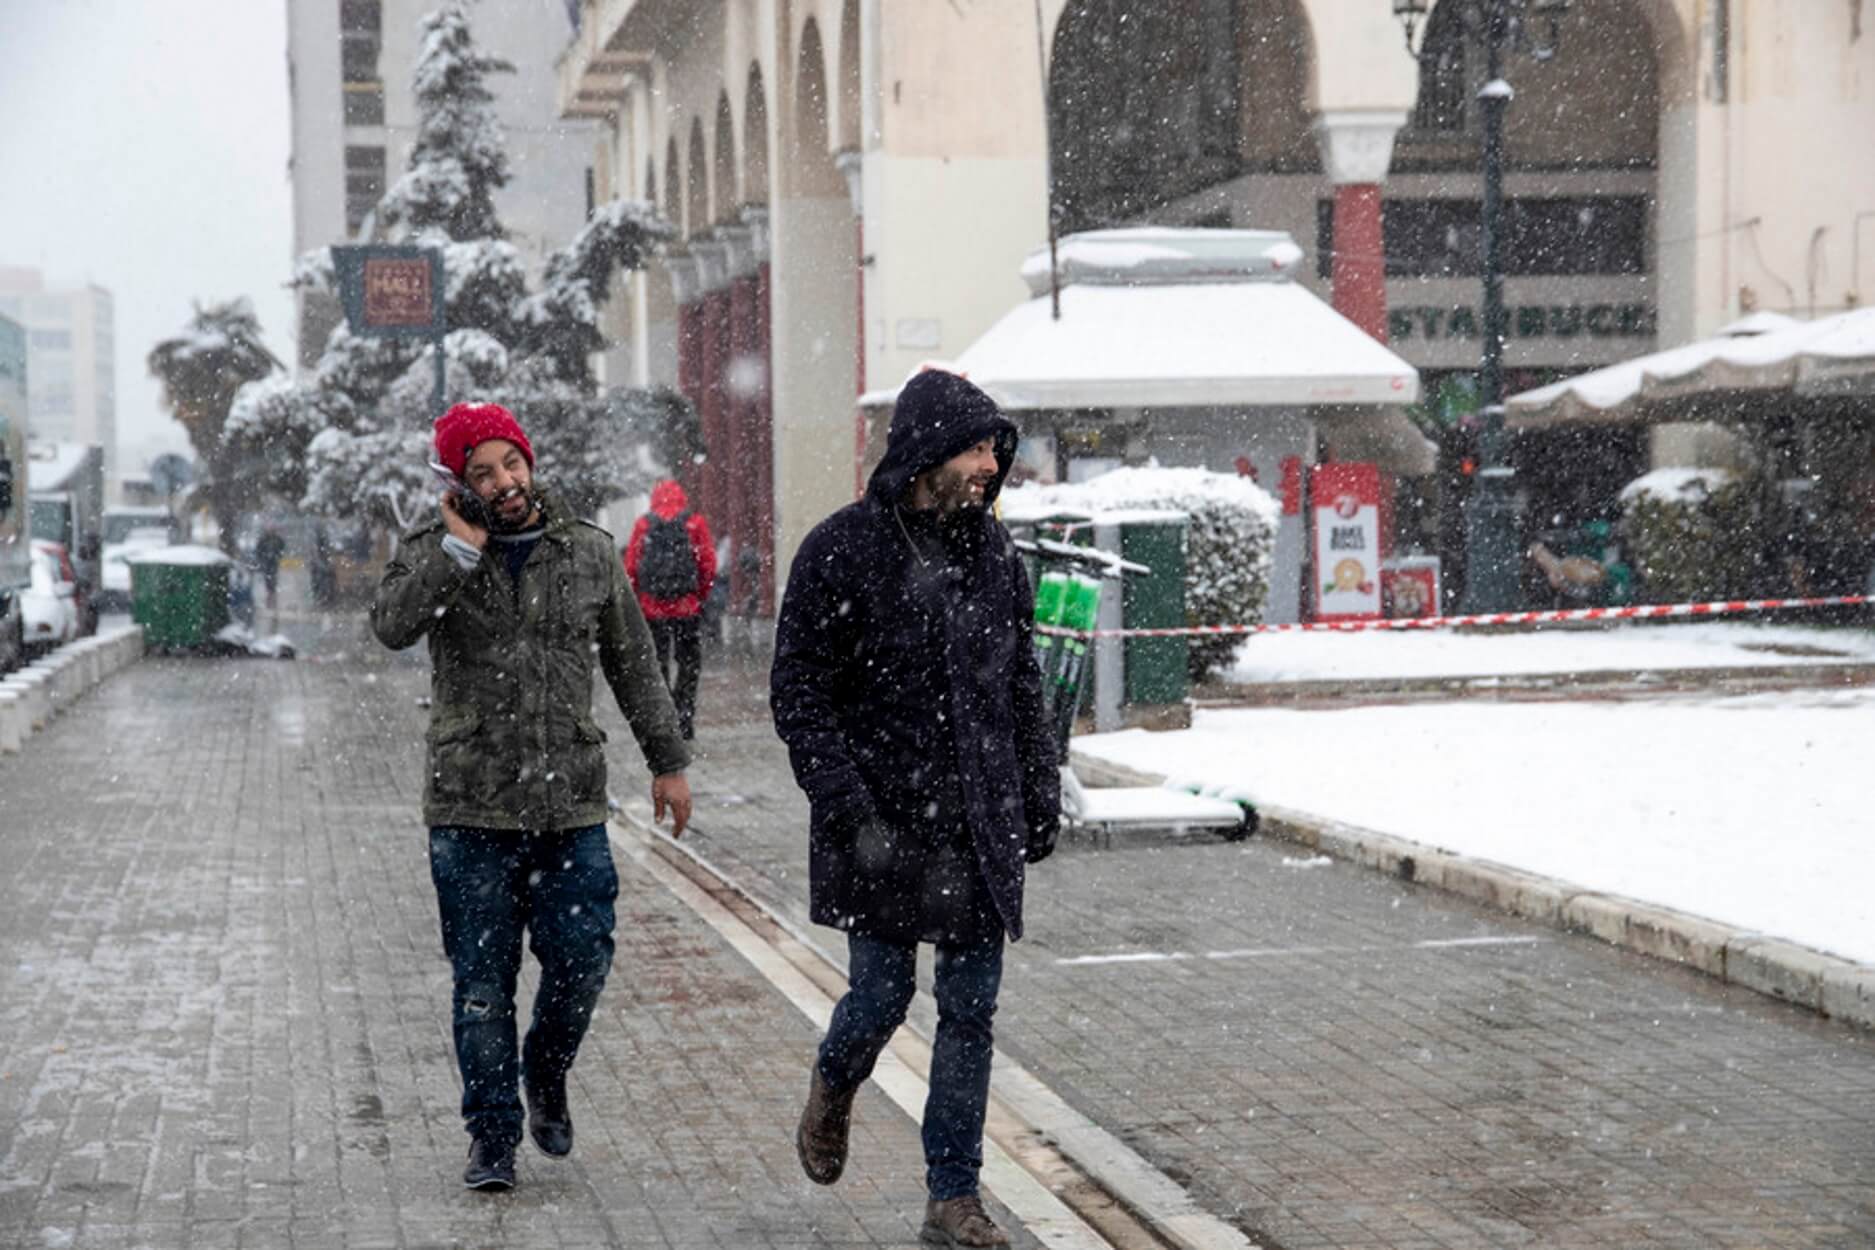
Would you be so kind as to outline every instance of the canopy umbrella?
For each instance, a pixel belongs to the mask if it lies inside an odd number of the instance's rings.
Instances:
[[[1564,424],[1696,421],[1771,410],[1772,406],[1747,401],[1774,394],[1799,403],[1855,397],[1875,398],[1875,309],[1857,309],[1808,322],[1763,312],[1726,326],[1712,338],[1645,355],[1511,396],[1506,402],[1510,425],[1526,429]]]

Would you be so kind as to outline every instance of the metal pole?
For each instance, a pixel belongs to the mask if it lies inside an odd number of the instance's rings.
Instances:
[[[445,385],[445,335],[438,334],[433,341],[434,373],[432,401],[432,421],[442,416],[444,409]]]
[[[1467,547],[1464,604],[1466,612],[1509,611],[1519,600],[1518,524],[1513,491],[1514,469],[1507,463],[1503,397],[1502,354],[1507,329],[1503,299],[1502,157],[1504,113],[1514,94],[1502,75],[1502,50],[1509,31],[1509,0],[1491,0],[1484,24],[1487,64],[1486,82],[1478,95],[1482,124],[1481,266],[1483,271],[1482,350],[1480,385],[1480,464],[1467,509]]]
[[[1042,94],[1045,159],[1044,177],[1047,185],[1046,204],[1050,270],[1051,318],[1058,322],[1061,318],[1058,248],[1058,227],[1052,168],[1052,106],[1044,32],[1045,24],[1041,0],[1036,0],[1034,7],[1037,39],[1038,64]]]

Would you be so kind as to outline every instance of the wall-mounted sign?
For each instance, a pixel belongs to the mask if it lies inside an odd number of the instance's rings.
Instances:
[[[1651,339],[1656,335],[1657,317],[1655,307],[1641,302],[1613,303],[1524,305],[1506,308],[1507,328],[1511,339],[1563,339],[1581,337],[1604,339]],[[1484,321],[1476,306],[1403,306],[1389,310],[1389,337],[1396,344],[1412,340],[1479,339]]]

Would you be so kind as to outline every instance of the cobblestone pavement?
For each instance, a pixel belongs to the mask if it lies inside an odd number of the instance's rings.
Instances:
[[[1012,947],[999,1019],[999,1047],[1190,1190],[1205,1207],[1284,1250],[1368,1247],[1867,1247],[1875,1244],[1875,1036],[1598,942],[1519,922],[1451,897],[1276,844],[1155,840],[1065,848],[1031,875],[1029,938]],[[806,926],[805,809],[764,716],[760,670],[720,668],[706,675],[693,786],[699,803],[691,846],[790,919]],[[839,935],[814,929],[823,946],[843,959]]]
[[[916,1124],[870,1087],[857,1110],[854,1163],[839,1187],[823,1191],[800,1177],[790,1138],[815,1037],[813,1027],[707,927],[622,854],[617,961],[571,1089],[579,1146],[565,1163],[522,1148],[519,1189],[508,1195],[468,1194],[458,1184],[465,1149],[448,1028],[448,983],[417,809],[426,668],[369,645],[353,617],[286,613],[281,625],[312,651],[298,662],[147,660],[101,686],[0,769],[0,1247],[45,1247],[762,1247],[914,1245],[924,1196]],[[643,785],[636,758],[616,762],[618,785]]]

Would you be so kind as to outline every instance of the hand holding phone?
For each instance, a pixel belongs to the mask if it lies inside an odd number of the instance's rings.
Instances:
[[[486,503],[478,496],[455,473],[433,459],[428,465],[444,487],[440,507],[446,527],[455,536],[480,548],[485,547],[491,526],[492,515]]]

